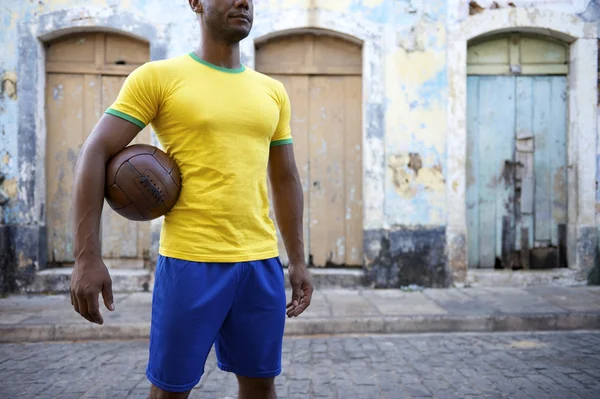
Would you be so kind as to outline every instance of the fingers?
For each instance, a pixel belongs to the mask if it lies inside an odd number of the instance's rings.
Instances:
[[[70,293],[71,295],[71,302],[73,306],[75,311],[78,313],[80,313],[79,311],[79,307],[77,299],[75,294],[72,289]]]
[[[292,296],[289,303],[287,304],[287,308],[293,307],[297,307],[302,297],[303,292],[302,291],[300,285],[296,285],[292,287]]]
[[[91,317],[88,311],[88,307],[86,297],[82,294],[76,293],[75,298],[76,303],[76,307],[75,310],[83,317],[87,320],[94,323],[95,322]]]
[[[286,309],[286,313],[289,318],[294,317],[294,315],[297,308],[298,310],[299,301],[294,301],[290,303],[289,303]]]
[[[79,314],[84,318],[92,323],[103,324],[103,319],[99,311],[98,298],[98,294],[81,292],[75,293],[71,290],[71,301],[74,307],[75,311]]]
[[[104,324],[103,323],[103,319],[99,309],[98,293],[94,293],[90,294],[86,297],[87,306],[87,310],[88,314],[92,320],[94,322],[100,325]]]
[[[104,302],[105,305],[108,310],[113,311],[115,310],[112,289],[112,280],[109,278],[104,284],[102,290],[102,294]]]
[[[303,292],[301,288],[302,288],[300,283],[292,283],[292,295],[290,301],[287,305],[287,312],[286,312],[288,317],[292,317],[292,315],[302,299],[303,295]]]
[[[312,295],[314,290],[310,283],[306,283],[301,287],[293,288],[291,301],[288,304],[286,310],[287,315],[289,318],[293,317],[297,317],[305,311],[310,305],[312,299]]]
[[[300,302],[297,307],[289,312],[292,315],[289,317],[297,317],[301,314],[310,306],[312,298],[313,288],[312,286],[308,286],[305,290],[304,294]]]

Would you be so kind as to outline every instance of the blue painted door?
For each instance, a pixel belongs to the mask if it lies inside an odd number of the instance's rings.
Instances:
[[[559,262],[558,251],[562,239],[561,230],[567,221],[566,76],[469,76],[467,86],[468,93],[467,122],[467,224],[469,240],[469,266],[475,268],[503,267],[508,268],[530,267],[530,263],[542,262],[547,267],[557,267]]]

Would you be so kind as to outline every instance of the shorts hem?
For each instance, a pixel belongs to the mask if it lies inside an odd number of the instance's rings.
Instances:
[[[243,377],[254,378],[266,378],[275,377],[281,374],[281,367],[273,371],[265,372],[247,372],[236,369],[228,366],[221,363],[217,363],[219,369],[225,372],[229,372]]]
[[[152,376],[150,372],[146,369],[146,375],[149,381],[154,385],[162,390],[169,392],[179,393],[186,392],[193,389],[199,382],[201,378],[201,375],[194,383],[183,385],[174,385],[168,384],[161,382]]]

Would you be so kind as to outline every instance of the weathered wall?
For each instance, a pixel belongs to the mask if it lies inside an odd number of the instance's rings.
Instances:
[[[446,211],[444,170],[445,164],[447,73],[445,65],[445,34],[446,0],[433,0],[425,2],[381,0],[349,1],[330,0],[326,1],[273,1],[257,2],[257,19],[253,37],[260,37],[275,31],[306,27],[320,27],[345,33],[363,40],[364,120],[363,152],[364,156],[365,262],[368,273],[375,285],[382,287],[402,284],[445,285],[447,281],[444,230]],[[423,240],[436,244],[420,245]],[[251,62],[252,54],[248,50],[248,57]]]
[[[295,27],[318,26],[338,30],[369,42],[372,49],[365,57],[365,72],[383,77],[374,80],[365,89],[365,138],[375,143],[364,157],[380,167],[366,174],[366,184],[377,188],[367,192],[364,202],[374,216],[366,218],[367,237],[377,237],[366,244],[376,253],[388,231],[406,231],[401,235],[409,241],[426,231],[431,240],[444,242],[443,233],[445,213],[444,173],[446,72],[445,67],[445,0],[422,2],[383,0],[348,1],[332,0],[313,1],[305,0],[260,0],[256,3],[256,22],[252,35],[246,42],[278,30]],[[0,68],[14,78],[18,88],[20,26],[40,24],[40,16],[66,10],[59,16],[53,16],[52,23],[59,29],[68,24],[64,19],[77,20],[75,26],[90,26],[93,21],[119,18],[124,21],[131,17],[133,25],[142,20],[158,26],[168,50],[164,56],[174,56],[195,48],[198,29],[185,0],[168,4],[161,0],[113,1],[107,0],[26,2],[10,0],[4,4],[10,10],[3,22],[1,41],[10,43]],[[43,175],[32,162],[17,162],[26,158],[19,151],[34,152],[42,143],[28,143],[27,147],[19,147],[18,107],[16,99],[2,99],[14,108],[0,116],[0,120],[10,138],[2,148],[6,166],[8,194],[12,200],[4,215],[7,223],[43,224],[43,191],[31,179]],[[424,252],[409,245],[399,246],[398,254]],[[244,51],[244,61],[252,64],[252,53]],[[437,245],[438,258],[443,259],[443,246]],[[47,33],[48,29],[42,26],[32,30]],[[299,23],[298,15],[304,15],[306,19]],[[38,169],[44,167],[37,159]]]
[[[412,284],[443,286],[451,282],[447,242],[460,246],[465,237],[460,232],[448,234],[449,218],[448,191],[453,189],[448,170],[449,162],[464,163],[464,159],[447,159],[448,146],[453,144],[453,132],[448,130],[448,120],[452,112],[448,107],[450,75],[447,60],[449,27],[480,12],[494,12],[494,8],[510,7],[507,1],[480,1],[470,6],[465,0],[255,0],[255,26],[251,36],[243,43],[243,61],[253,67],[253,40],[278,31],[306,27],[316,27],[336,30],[360,39],[364,44],[364,152],[365,261],[367,272],[378,287]],[[10,201],[4,213],[4,223],[22,226],[24,241],[40,246],[45,239],[43,233],[45,198],[43,180],[44,151],[43,120],[43,71],[40,66],[40,48],[23,38],[50,37],[56,29],[88,29],[98,24],[138,35],[151,42],[153,59],[175,56],[194,49],[197,43],[198,26],[186,0],[50,0],[40,1],[4,0],[1,5],[0,35],[4,55],[0,59],[0,167],[7,177],[3,187]],[[515,7],[535,7],[560,11],[591,22],[599,19],[598,0],[549,0],[545,1],[512,1]],[[43,256],[24,243],[21,256],[24,267],[43,265]],[[35,95],[27,99],[28,105],[18,105],[22,86]],[[36,78],[32,81],[23,81],[20,72]],[[457,273],[453,278],[464,279],[464,273]],[[459,253],[454,259],[461,262]]]

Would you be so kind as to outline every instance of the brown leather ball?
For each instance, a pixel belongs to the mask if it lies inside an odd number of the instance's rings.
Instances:
[[[105,198],[110,207],[116,212],[127,219],[135,221],[146,221],[158,218],[164,215],[172,209],[176,203],[180,193],[181,185],[181,176],[177,164],[165,152],[154,146],[142,144],[135,144],[125,148],[110,159],[107,164],[106,173]]]

